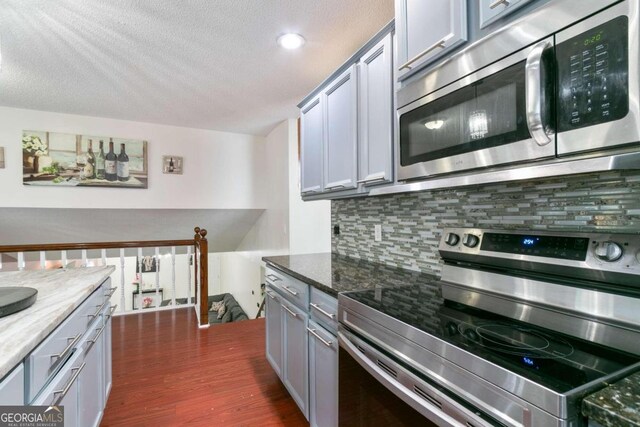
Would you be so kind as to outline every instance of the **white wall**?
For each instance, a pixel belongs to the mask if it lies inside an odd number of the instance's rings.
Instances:
[[[285,120],[266,137],[263,156],[260,166],[259,174],[263,180],[266,210],[256,222],[239,245],[236,252],[226,253],[221,256],[221,280],[223,292],[231,292],[243,309],[250,317],[254,317],[257,311],[257,306],[262,300],[259,284],[263,282],[262,261],[262,256],[288,253],[289,233],[288,180],[289,176],[288,163],[288,149],[289,129],[288,124]]]
[[[297,120],[288,120],[288,126],[289,130],[288,145],[289,178],[288,182],[289,194],[289,254],[295,254],[331,252],[331,201],[302,201],[300,194],[300,175]]]
[[[265,202],[264,177],[261,168],[263,158],[264,138],[255,136],[111,119],[0,107],[0,145],[5,148],[6,169],[0,169],[0,207],[102,208],[144,209],[161,208],[217,209],[234,208],[262,208]],[[27,186],[22,185],[22,163],[21,136],[23,130],[36,130],[109,136],[148,140],[149,188],[145,190],[135,189],[93,188],[58,188]],[[167,175],[162,173],[162,155],[184,156],[184,175]]]

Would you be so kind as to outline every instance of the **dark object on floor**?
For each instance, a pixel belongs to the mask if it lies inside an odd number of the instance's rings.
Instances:
[[[208,307],[211,308],[212,303],[217,302],[224,301],[225,310],[221,319],[218,319],[218,311],[209,311],[209,324],[215,324],[233,322],[244,320],[248,320],[248,317],[233,296],[229,293],[223,293],[225,294],[213,295],[208,296]],[[186,304],[187,300],[186,298],[176,298],[176,305],[178,306]],[[171,300],[163,300],[160,306],[170,306]]]
[[[6,316],[28,308],[36,302],[38,290],[28,287],[0,287],[0,317]]]

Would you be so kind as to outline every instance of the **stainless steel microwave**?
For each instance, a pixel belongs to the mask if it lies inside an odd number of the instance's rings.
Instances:
[[[555,0],[504,29],[470,46],[418,80],[405,86],[398,93],[399,109],[398,180],[409,180],[462,171],[585,153],[594,154],[640,142],[640,76],[639,1]]]

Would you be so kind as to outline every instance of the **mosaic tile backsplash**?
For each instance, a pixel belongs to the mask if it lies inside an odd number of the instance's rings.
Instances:
[[[332,235],[332,251],[339,254],[418,271],[439,275],[441,262],[437,249],[442,230],[447,227],[474,227],[498,229],[519,229],[640,233],[640,170],[602,173],[538,180],[385,196],[335,200],[331,202],[332,225],[340,225],[340,235]],[[382,242],[374,242],[374,224],[382,224]]]

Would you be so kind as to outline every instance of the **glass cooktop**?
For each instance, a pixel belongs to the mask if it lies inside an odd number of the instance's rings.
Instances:
[[[640,361],[640,357],[601,346],[596,344],[468,306],[442,299],[439,284],[435,283],[392,288],[375,289],[344,293],[347,297],[401,321],[504,368],[560,393],[564,393],[625,368]]]

